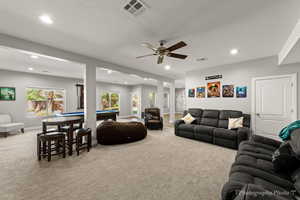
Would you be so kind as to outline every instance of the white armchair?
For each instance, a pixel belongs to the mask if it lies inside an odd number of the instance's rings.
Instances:
[[[24,123],[13,123],[12,120],[11,116],[7,114],[0,114],[0,134],[2,134],[3,133],[6,138],[8,134],[8,133],[12,131],[16,131],[21,130],[22,133],[24,133]]]

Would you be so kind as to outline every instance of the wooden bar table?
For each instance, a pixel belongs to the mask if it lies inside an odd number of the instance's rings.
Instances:
[[[73,130],[74,124],[80,124],[80,127],[82,127],[82,124],[84,120],[82,117],[52,117],[54,118],[50,118],[42,120],[43,131],[46,135],[47,131],[47,126],[56,126],[58,127],[58,131],[60,131],[60,127],[63,126],[69,126],[69,128],[67,134],[68,141],[67,142],[69,151],[69,155],[72,155],[73,151],[74,130],[74,128]]]

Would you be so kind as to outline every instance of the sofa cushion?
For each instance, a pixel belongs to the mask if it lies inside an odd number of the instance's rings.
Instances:
[[[8,132],[21,129],[24,128],[24,123],[10,123],[8,124],[0,124],[0,132]]]
[[[297,159],[295,154],[292,150],[289,143],[283,143],[273,154],[272,160],[274,167],[275,171],[280,172],[284,172],[289,174],[293,173],[296,169],[300,167],[300,160]]]
[[[212,137],[213,133],[213,132],[215,128],[210,126],[198,125],[199,126],[195,126],[195,135],[198,134],[202,134],[211,135]]]
[[[218,119],[208,118],[202,118],[200,122],[200,125],[210,126],[213,127],[217,127],[218,125]]]
[[[297,156],[298,157],[300,158],[300,129],[295,129],[291,134],[289,144],[290,142],[291,147]]]
[[[214,137],[215,137],[234,140],[237,139],[237,130],[232,130],[221,128],[215,128],[214,131]]]
[[[265,153],[272,156],[272,155],[277,148],[273,146],[267,144],[259,143],[251,141],[245,141],[241,143],[240,148],[241,149],[247,149],[254,152],[261,153]]]
[[[243,113],[242,115],[242,112],[238,111],[228,110],[223,110],[221,111],[220,112],[219,119],[222,120],[228,120],[230,118],[238,118],[242,117]]]
[[[11,115],[5,114],[0,114],[0,124],[8,124],[12,122],[12,120],[10,116]]]
[[[221,111],[217,110],[210,110],[206,109],[208,110],[203,110],[202,118],[203,116],[203,118],[207,118],[218,119],[219,117],[219,112]]]
[[[218,110],[204,110],[202,116],[200,123],[200,125],[202,125],[216,127],[218,126],[218,122],[219,112]]]
[[[284,173],[277,173],[273,165],[272,161],[264,159],[265,158],[257,158],[256,156],[248,155],[239,155],[236,159],[234,165],[243,165],[266,171],[267,172],[288,180],[290,180],[290,178],[288,174]]]
[[[243,126],[246,127],[250,128],[251,122],[251,115],[247,114],[243,114],[242,117],[243,115]]]
[[[189,110],[188,108],[188,113],[190,113],[193,117],[197,118],[201,118],[203,111],[202,109],[194,108],[190,108]]]
[[[287,190],[291,190],[295,188],[291,180],[270,172],[253,167],[244,165],[233,164],[230,173],[230,180],[233,179],[238,182],[239,178],[239,177],[235,177],[234,174],[238,173],[242,173],[252,180],[251,181],[250,183],[261,185],[260,184],[264,187],[264,185],[260,182],[262,181],[271,183]],[[255,182],[256,180],[260,180],[259,182]],[[240,181],[242,179],[240,176]],[[248,180],[247,183],[249,183]]]
[[[178,126],[178,130],[186,131],[191,132],[195,133],[194,132],[194,130],[197,125],[191,124],[181,124]]]
[[[228,110],[221,110],[219,116],[218,127],[221,128],[226,128],[227,130],[228,126],[228,119],[231,118],[237,118],[242,117],[242,112],[238,111]]]

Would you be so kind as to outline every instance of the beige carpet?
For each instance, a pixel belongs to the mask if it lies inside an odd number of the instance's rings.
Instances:
[[[6,138],[0,137],[0,200],[7,200],[131,200],[219,200],[222,186],[227,180],[230,167],[234,159],[236,151],[205,143],[174,136],[173,128],[167,128],[163,131],[149,131],[146,139],[142,141],[125,145],[107,146],[98,146],[92,149],[89,153],[83,152],[79,157],[75,156],[55,159],[50,162],[44,161],[40,162],[36,161],[36,140],[34,131],[23,134],[12,135]]]

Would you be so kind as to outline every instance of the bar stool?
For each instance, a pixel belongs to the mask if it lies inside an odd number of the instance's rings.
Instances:
[[[88,129],[82,128],[75,131],[76,139],[76,146],[77,156],[79,156],[80,149],[81,150],[86,148],[89,153],[89,151],[91,147],[91,129]]]
[[[51,132],[49,133],[41,133],[37,134],[37,149],[38,159],[39,161],[43,158],[47,157],[48,158],[48,162],[51,161],[51,157],[57,155],[62,155],[64,159],[66,156],[66,146],[65,137],[66,137],[65,133],[61,132]]]

